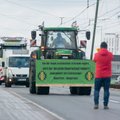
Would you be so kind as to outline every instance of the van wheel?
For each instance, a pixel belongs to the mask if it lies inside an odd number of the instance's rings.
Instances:
[[[29,83],[26,83],[26,87],[29,87]]]
[[[11,87],[11,84],[9,83],[5,83],[5,87]]]

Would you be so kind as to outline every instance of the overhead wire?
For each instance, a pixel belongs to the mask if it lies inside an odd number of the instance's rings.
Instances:
[[[33,8],[29,6],[19,4],[15,2],[8,0],[5,1],[8,2],[12,4],[14,4],[18,6],[30,9],[35,11],[41,14],[42,12],[42,14],[46,14],[59,18],[61,17],[58,16],[44,11],[38,10],[40,9]],[[86,8],[82,10],[82,11],[72,18],[67,21],[62,23],[63,24],[65,24],[73,20],[78,17],[85,11],[89,8],[87,6]],[[96,3],[92,4],[88,6],[90,7],[96,4]]]
[[[33,10],[39,13],[39,14],[43,13],[41,14],[47,14],[53,16],[57,18],[62,18],[60,16],[54,15],[54,14],[43,11],[39,10],[35,8],[29,7],[31,6],[22,5],[12,1],[8,0],[5,0],[8,2],[12,4],[14,4],[18,6],[19,6]],[[77,15],[73,18],[72,19],[76,18],[79,14]],[[89,7],[92,6],[91,4]],[[65,16],[64,18],[66,18]],[[63,22],[62,24],[64,24]],[[83,1],[84,3],[84,0]],[[84,13],[84,10],[83,11]],[[67,16],[67,18],[68,18],[68,17]]]
[[[5,1],[11,3],[9,4],[14,4],[18,6],[30,9],[40,13],[42,12],[43,14],[47,14],[51,15],[55,17],[59,17],[57,16],[47,12],[41,11],[37,9],[24,5],[19,4],[15,2],[8,0]],[[19,18],[12,17],[2,13],[0,13],[0,15],[1,15],[8,18],[13,19],[17,21],[26,23],[28,25],[34,25],[31,23],[27,22],[23,20],[17,19]]]
[[[85,7],[82,11],[70,19],[65,22],[62,23],[65,24],[72,21],[76,18],[78,17],[88,9],[88,7]],[[90,5],[88,6],[90,7],[96,4],[97,3],[94,3]]]
[[[0,13],[0,15],[1,15],[10,19],[11,19],[24,23],[29,26],[30,25],[35,26],[35,24],[30,23],[24,20],[21,20],[17,18],[6,15],[7,14]]]
[[[41,12],[44,14],[48,14],[56,17],[60,17],[47,12],[38,10],[39,9],[34,8],[24,5],[19,4],[15,2],[9,0],[5,0],[8,2],[12,4],[14,4],[18,6],[30,9],[40,13]],[[65,24],[72,21],[76,18],[78,17],[85,12],[88,8],[87,7],[85,8],[79,13],[70,19],[62,23]],[[2,15],[13,19],[27,23],[27,24],[32,25],[31,23],[25,22],[27,21],[17,19],[13,17],[8,16],[4,14],[2,14]],[[99,17],[99,18],[105,15],[106,14],[108,14],[119,8],[120,6],[118,7],[117,7],[109,11],[108,11],[102,15],[100,16]],[[96,4],[97,3],[94,3],[89,6],[90,7]],[[1,13],[0,12],[0,14],[1,14]]]
[[[12,4],[14,4],[18,6],[22,7],[33,10],[39,13],[40,14],[45,14],[50,15],[56,17],[60,17],[58,16],[53,14],[45,11],[42,11],[38,9],[28,6],[20,4],[17,3],[9,0],[5,0],[8,2]]]
[[[120,11],[118,11],[119,12],[113,13],[116,10],[120,8],[120,6],[117,6],[116,8],[112,9],[99,16],[98,16],[98,19],[101,19],[101,21],[98,21],[98,24],[104,21],[104,20],[110,20],[110,19],[113,19],[114,16],[120,13]],[[102,20],[102,17],[103,17],[107,14],[110,16],[106,18],[103,18],[103,20]],[[86,27],[84,27],[84,29],[90,26],[88,25]],[[112,12],[113,14],[111,14]],[[93,25],[92,23],[91,25]],[[110,14],[110,15],[109,14]]]
[[[120,8],[120,6],[117,7],[106,12],[100,16],[98,16],[98,18],[103,17],[103,16],[112,12]]]

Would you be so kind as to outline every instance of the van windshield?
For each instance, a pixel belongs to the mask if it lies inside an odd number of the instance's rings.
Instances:
[[[29,67],[29,57],[10,57],[9,60],[9,67]]]

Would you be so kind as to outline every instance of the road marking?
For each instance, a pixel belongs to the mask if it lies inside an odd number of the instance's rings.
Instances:
[[[110,99],[110,103],[111,102],[115,103],[120,104],[120,101]]]
[[[52,112],[45,108],[40,105],[39,105],[36,103],[26,98],[25,98],[18,94],[13,91],[9,91],[5,90],[8,92],[20,98],[25,100],[34,105],[45,111],[55,117],[59,119],[60,120],[65,120],[65,119]]]

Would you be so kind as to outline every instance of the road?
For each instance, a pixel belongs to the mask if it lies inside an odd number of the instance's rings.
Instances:
[[[119,116],[120,106],[120,90],[117,90],[111,89],[110,103],[109,105],[110,109],[109,110],[105,110],[104,111],[102,101],[103,103],[102,96],[103,98],[102,93],[104,91],[101,91],[100,100],[100,107],[98,110],[94,110],[93,107],[93,90],[91,96],[84,96],[70,95],[69,90],[67,87],[54,87],[50,89],[50,95],[42,95],[30,94],[29,92],[29,88],[27,88],[23,86],[13,86],[10,88],[5,88],[3,84],[0,88],[1,89],[6,92],[12,95],[17,97],[17,98],[22,100],[24,99],[27,103],[27,101],[33,105],[43,109],[45,113],[45,111],[46,111],[53,116],[56,117],[55,119],[74,120],[96,120],[107,119],[111,120],[115,119],[116,120],[120,120],[120,114]],[[50,120],[54,120],[52,119],[54,118],[49,118]],[[23,119],[26,120],[27,120],[27,117]],[[8,120],[12,120],[14,119],[10,119]],[[40,112],[41,113],[42,109]]]

